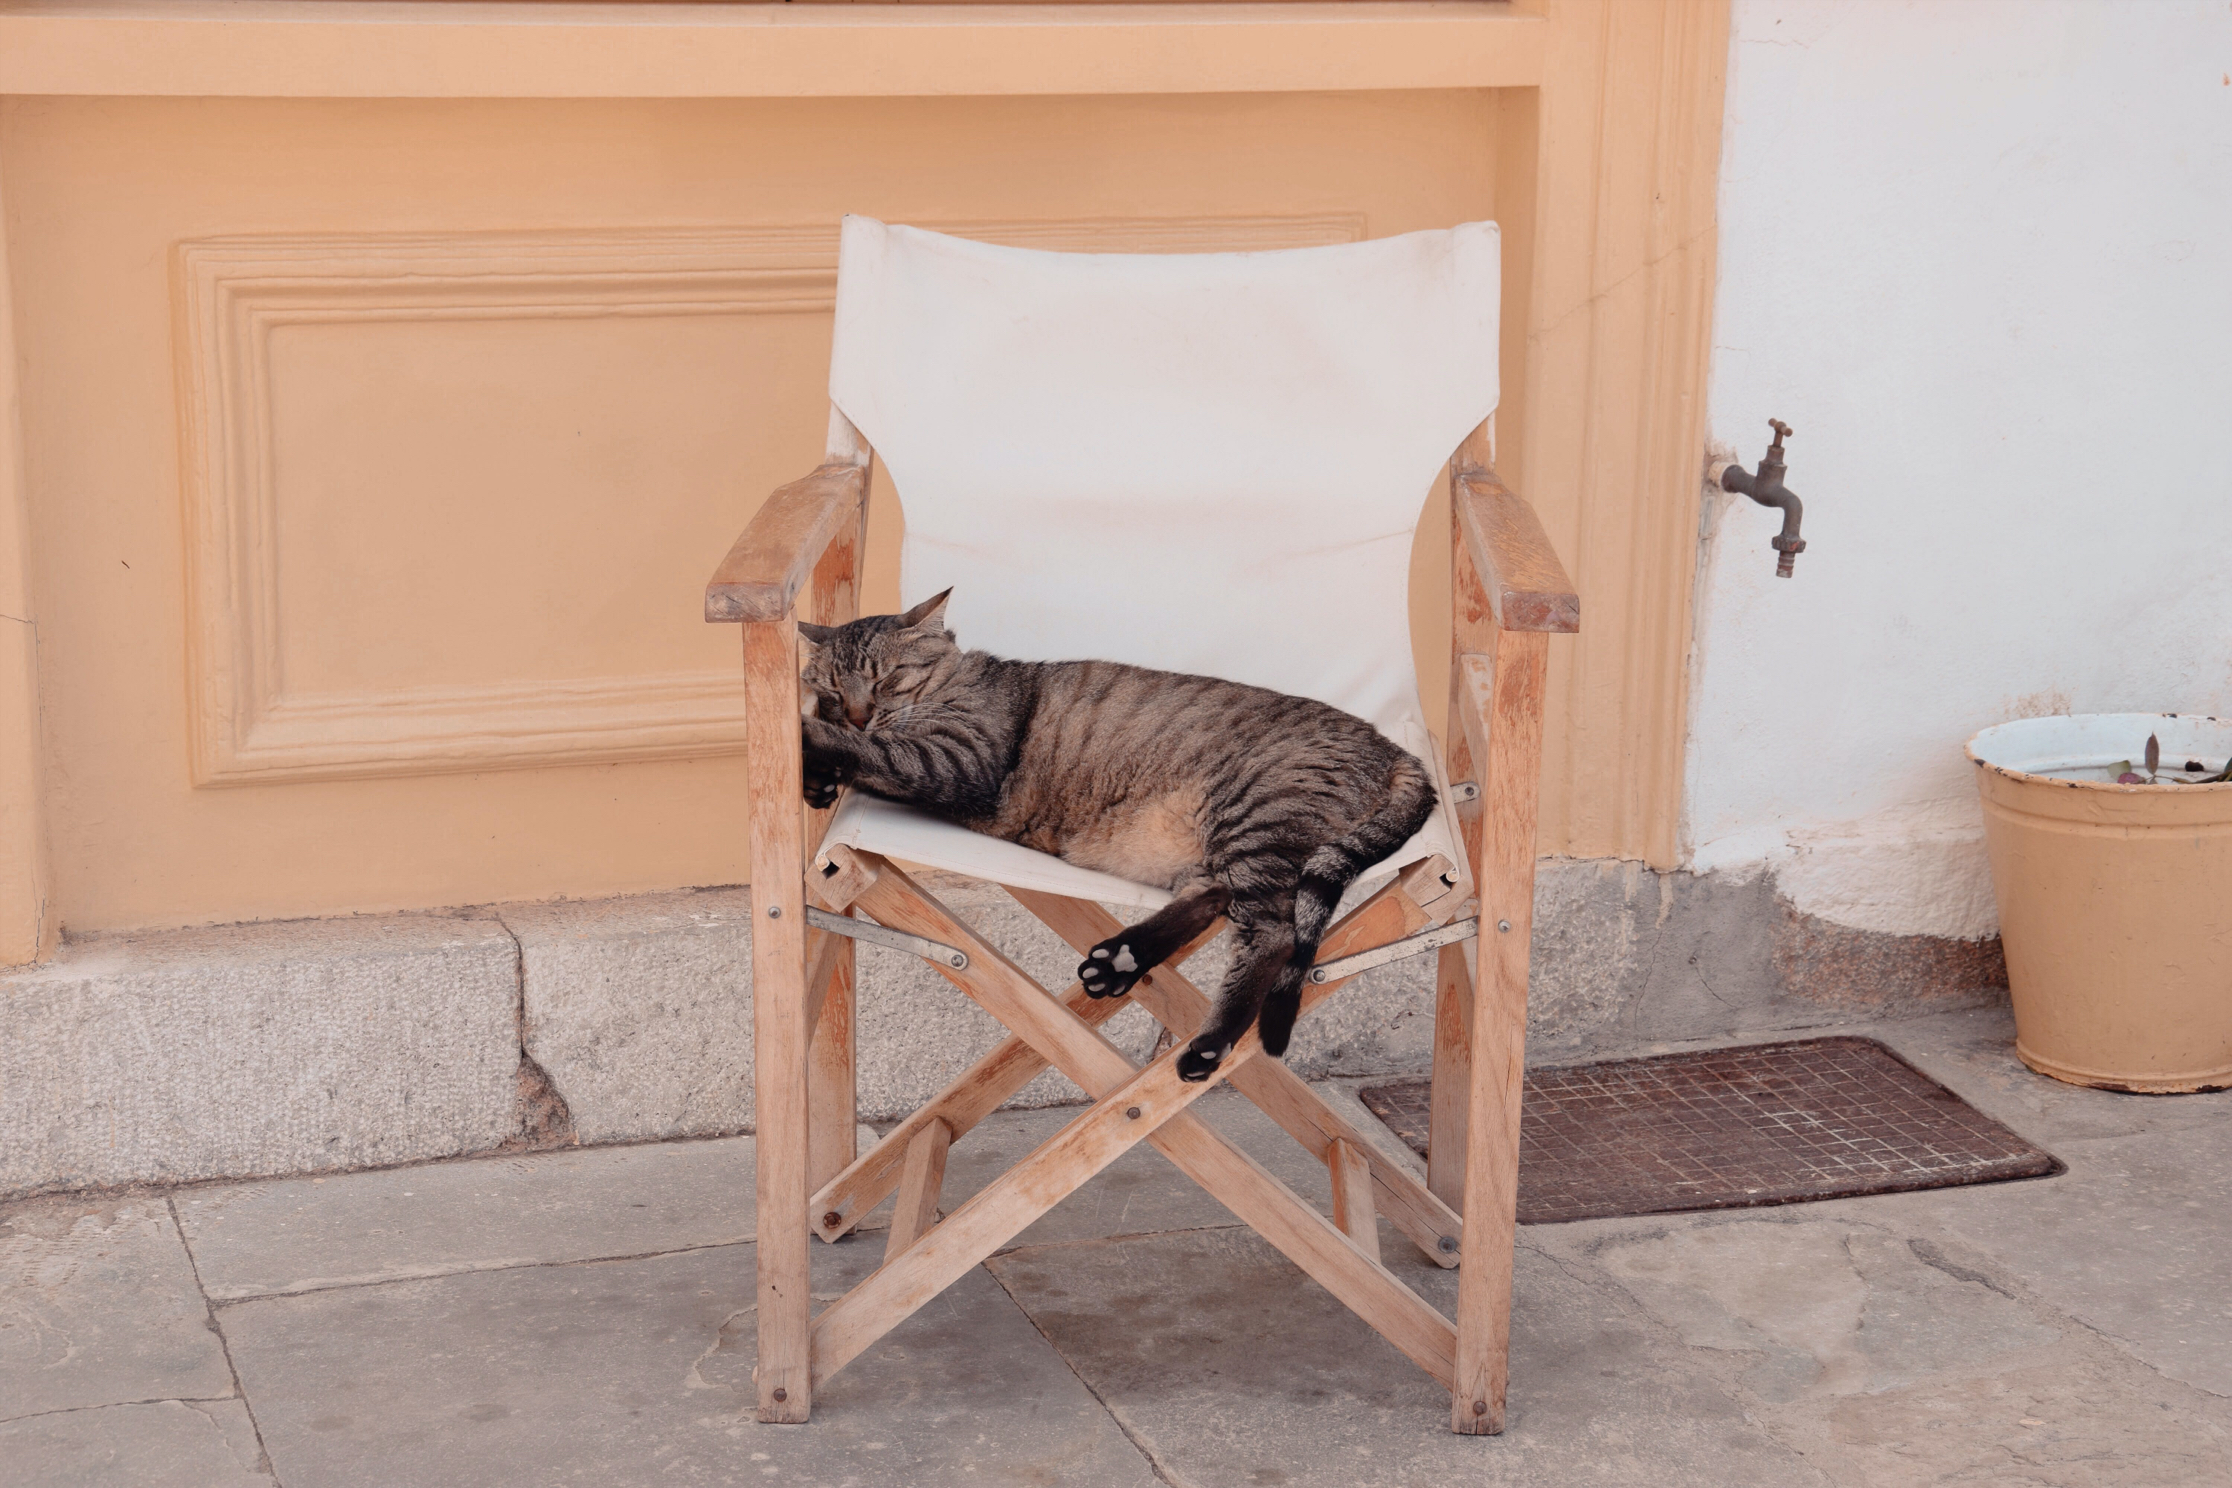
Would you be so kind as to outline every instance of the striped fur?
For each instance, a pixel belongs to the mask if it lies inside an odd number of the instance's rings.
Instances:
[[[1169,905],[1089,950],[1078,974],[1092,996],[1121,996],[1148,970],[1223,915],[1236,935],[1234,962],[1207,1021],[1178,1060],[1184,1078],[1205,1079],[1259,1016],[1266,1052],[1284,1055],[1298,1011],[1302,984],[1336,904],[1358,874],[1394,851],[1423,825],[1435,804],[1426,767],[1362,720],[1325,704],[1228,681],[1098,661],[1020,662],[962,649],[942,624],[945,594],[901,615],[870,617],[839,627],[799,626],[815,650],[806,668],[805,777],[808,803],[827,806],[846,785],[931,811],[969,828],[1172,892]]]

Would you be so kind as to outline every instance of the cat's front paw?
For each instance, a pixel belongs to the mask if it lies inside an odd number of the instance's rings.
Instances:
[[[802,794],[806,804],[815,810],[826,809],[835,805],[843,788],[842,783],[834,778],[815,775],[809,775],[804,778]]]
[[[1230,1044],[1203,1049],[1191,1043],[1180,1051],[1175,1062],[1177,1074],[1181,1080],[1190,1083],[1197,1083],[1207,1080],[1216,1070],[1230,1052]]]
[[[1148,969],[1134,956],[1126,933],[1119,933],[1092,947],[1078,969],[1078,978],[1090,997],[1098,999],[1124,995],[1136,984]]]

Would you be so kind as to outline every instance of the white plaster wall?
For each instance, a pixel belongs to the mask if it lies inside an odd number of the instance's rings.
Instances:
[[[1773,578],[1774,513],[1738,497],[1709,493],[1701,559],[1684,846],[1697,870],[1772,871],[1801,909],[1865,929],[1975,937],[1995,928],[1973,785],[1961,746],[1976,729],[2019,715],[2122,710],[2232,712],[2232,4],[2224,0],[1735,0],[1727,111],[1710,418],[1716,440],[1756,463],[1774,415],[1794,425],[1789,483],[1806,500],[1805,552],[1791,581]]]

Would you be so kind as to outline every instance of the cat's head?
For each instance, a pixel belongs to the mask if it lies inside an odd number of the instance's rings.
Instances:
[[[873,731],[905,716],[909,710],[935,693],[950,675],[962,652],[942,621],[950,589],[901,614],[865,617],[836,627],[799,622],[798,632],[814,648],[802,673],[806,707],[826,722]]]

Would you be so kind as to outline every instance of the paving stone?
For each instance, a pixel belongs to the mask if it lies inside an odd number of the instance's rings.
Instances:
[[[192,1402],[169,1400],[65,1412],[0,1424],[0,1488],[270,1488],[273,1479],[259,1469],[260,1451],[248,1412],[239,1400]]]
[[[2232,1245],[2227,1244],[2227,1214],[2232,1212],[2232,1127],[2176,1129],[2108,1139],[2056,1142],[2070,1172],[2054,1179],[1952,1191],[1935,1206],[1903,1203],[1880,1212],[1918,1233],[1994,1256],[2034,1296],[2123,1345],[2131,1354],[2166,1375],[2221,1396],[2232,1396]]]
[[[1025,1248],[994,1259],[990,1268],[1173,1482],[1204,1488],[1262,1484],[1442,1488],[1449,1484],[1606,1485],[1764,1485],[1799,1488],[1826,1480],[1753,1424],[1724,1389],[1686,1365],[1682,1348],[1656,1338],[1617,1288],[1583,1282],[1530,1247],[1519,1251],[1510,1421],[1499,1438],[1458,1437],[1448,1430],[1449,1393],[1252,1233],[1228,1229],[1106,1243]],[[1446,1313],[1454,1309],[1457,1273],[1442,1271],[1392,1250],[1390,1268]]]
[[[49,1198],[22,1201],[0,1214],[0,1419],[175,1397],[214,1399],[233,1395],[233,1380],[185,1251],[164,1202],[158,1198],[101,1201]]]
[[[1111,1419],[986,1273],[974,1270],[818,1391],[813,1421],[803,1426],[761,1426],[752,1415],[753,1247],[736,1246],[637,1260],[532,1267],[228,1304],[221,1315],[280,1480],[290,1484],[445,1488],[557,1482],[711,1484],[770,1482],[904,1488],[963,1482],[1153,1486],[1154,1474]],[[833,1296],[875,1267],[881,1245],[856,1241],[815,1249],[817,1297]]]
[[[1993,1287],[1990,1279],[1935,1250],[1879,1228],[1791,1215],[1685,1225],[1607,1239],[1587,1252],[1690,1346],[1751,1356],[1739,1379],[1759,1398],[1780,1404],[1810,1394],[1840,1395],[1891,1389],[1949,1370],[1973,1372],[2001,1356],[2037,1349],[2059,1340],[2061,1330]]]
[[[194,1190],[177,1195],[178,1211],[210,1296],[220,1300],[513,1266],[646,1254],[750,1240],[755,1232],[754,1140],[747,1138],[570,1150],[333,1176]],[[859,1140],[873,1143],[874,1130],[862,1127]]]
[[[2032,1072],[2013,1055],[2013,1019],[2002,1009],[1893,1023],[1867,1029],[1985,1112],[2056,1153],[2070,1171],[2049,1179],[1898,1195],[1820,1206],[1820,1211],[1891,1225],[1930,1242],[1993,1256],[2030,1295],[2111,1338],[2164,1375],[2232,1397],[2232,1257],[2223,1217],[2232,1207],[2232,1093],[2145,1097],[2072,1086]]]
[[[2232,1483],[2232,1457],[2226,1450],[2226,1418],[2219,1402],[2073,1346],[2046,1353],[2029,1367],[1973,1377],[1929,1381],[1893,1391],[1840,1397],[1819,1425],[1772,1420],[1773,1428],[1844,1488],[1887,1488],[1891,1485],[2008,1485],[2019,1488],[2221,1488]]]
[[[2025,1278],[1992,1255],[1914,1232],[1911,1200],[1975,1195],[1979,1189],[1814,1204],[1779,1214],[1597,1222],[1529,1230],[1529,1238],[1577,1269],[1603,1268],[1642,1301],[1656,1321],[1692,1348],[1699,1367],[1745,1401],[1758,1421],[1842,1486],[2013,1483],[2051,1488],[2232,1483],[2232,1404],[2172,1380],[2039,1299]]]
[[[516,1127],[518,1057],[516,948],[499,922],[463,915],[416,913],[104,936],[67,944],[51,963],[0,977],[0,1196],[44,1190],[336,1169],[416,1160],[494,1147]]]

